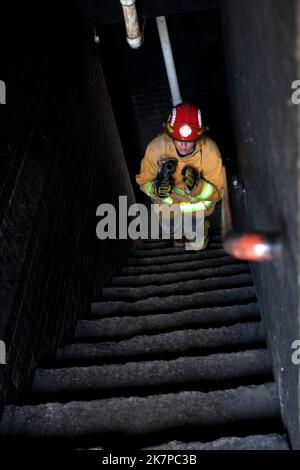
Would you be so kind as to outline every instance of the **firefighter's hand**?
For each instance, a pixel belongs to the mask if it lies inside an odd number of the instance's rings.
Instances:
[[[198,181],[199,176],[197,172],[194,168],[190,166],[186,166],[182,171],[184,181],[189,191],[192,191],[196,185]]]
[[[161,175],[158,175],[155,182],[156,193],[158,197],[163,199],[169,196],[172,191],[172,187],[171,183],[168,179]]]

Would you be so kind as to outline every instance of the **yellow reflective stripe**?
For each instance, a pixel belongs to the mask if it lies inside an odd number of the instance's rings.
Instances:
[[[152,190],[154,183],[153,181],[151,182],[146,183],[146,191],[147,195],[151,197],[153,195]]]
[[[203,199],[207,199],[208,198],[212,195],[214,189],[213,185],[205,181],[204,184],[203,189],[200,195]]]
[[[173,203],[173,199],[169,197],[165,198],[162,202],[168,205],[172,205]]]
[[[203,210],[202,211],[206,209],[204,202],[200,201],[202,202],[194,203],[180,203],[180,208],[181,212],[194,212],[199,210]]]
[[[196,201],[208,199],[212,194],[214,190],[214,189],[213,185],[205,181],[201,193],[197,196],[193,197],[192,200],[193,201],[198,202]]]
[[[175,187],[175,188],[172,189],[173,192],[178,194],[181,195],[185,196],[186,195],[185,191]]]
[[[191,197],[191,201],[192,203],[196,203],[202,200],[201,199],[198,195],[198,197]]]
[[[204,204],[207,210],[212,204],[213,206],[213,201],[203,201]]]
[[[179,204],[181,212],[193,212],[201,210],[205,211],[206,210],[214,203],[211,201],[200,201],[196,203],[188,203],[184,202]]]

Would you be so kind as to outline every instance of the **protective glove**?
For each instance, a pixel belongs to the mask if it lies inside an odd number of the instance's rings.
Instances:
[[[197,171],[192,167],[191,166],[187,166],[183,168],[182,173],[185,184],[190,192],[194,189],[198,181],[199,175]]]
[[[166,158],[161,158],[157,162],[159,170],[155,182],[155,187],[156,193],[158,197],[163,199],[169,196],[172,191],[173,178],[173,174],[175,173],[178,161],[174,158],[164,157]]]
[[[172,186],[170,180],[167,178],[162,174],[158,174],[158,175],[155,181],[155,185],[156,193],[158,197],[163,199],[169,196],[169,195],[172,191]]]

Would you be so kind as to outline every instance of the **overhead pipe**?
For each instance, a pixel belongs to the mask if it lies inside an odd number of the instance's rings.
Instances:
[[[156,21],[164,60],[169,83],[172,99],[173,107],[181,103],[182,99],[179,87],[175,65],[170,41],[166,19],[163,15],[158,17],[156,17]]]
[[[140,31],[137,13],[136,6],[136,0],[119,0],[122,6],[125,23],[127,37],[127,41],[131,48],[136,49],[140,48],[142,44],[142,35]]]

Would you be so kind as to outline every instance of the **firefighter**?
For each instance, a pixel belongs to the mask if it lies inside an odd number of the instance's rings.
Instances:
[[[164,132],[152,140],[147,147],[144,157],[141,163],[140,173],[136,176],[136,180],[142,190],[157,204],[179,207],[181,213],[194,213],[201,210],[204,218],[212,214],[216,203],[222,198],[223,178],[222,161],[219,149],[215,142],[206,135],[207,128],[202,123],[201,111],[196,106],[186,103],[181,103],[173,108],[168,118],[164,123]],[[175,233],[174,237],[174,246],[182,246],[191,241]],[[205,219],[204,226],[204,242],[200,249],[206,248],[208,241],[208,235],[209,221]]]

